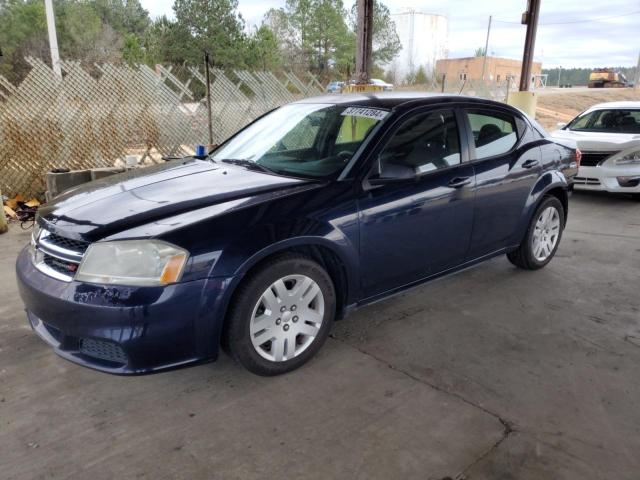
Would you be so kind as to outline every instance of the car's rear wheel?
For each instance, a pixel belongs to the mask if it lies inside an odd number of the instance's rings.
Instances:
[[[334,286],[330,276],[319,264],[303,256],[292,254],[286,254],[269,261],[248,277],[235,296],[224,332],[223,345],[233,358],[254,373],[267,376],[277,375],[296,369],[308,361],[321,347],[328,335],[335,316],[336,303]]]
[[[533,216],[524,239],[518,249],[507,254],[508,259],[517,267],[530,270],[535,270],[543,267],[550,262],[557,250],[561,239],[564,227],[564,209],[561,202],[554,196],[546,196],[538,206]]]

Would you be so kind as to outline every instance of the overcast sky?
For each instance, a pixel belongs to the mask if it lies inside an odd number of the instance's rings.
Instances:
[[[536,61],[542,61],[544,67],[581,67],[630,66],[635,65],[640,49],[640,0],[541,0],[541,15],[536,44]],[[449,18],[449,57],[472,56],[476,48],[484,46],[489,15],[493,15],[494,20],[490,38],[489,53],[497,56],[521,58],[525,32],[525,26],[519,24],[521,15],[526,7],[527,0],[382,0],[394,12],[410,9],[423,12],[443,14]],[[285,0],[239,0],[239,10],[249,26],[260,24],[263,15],[269,8],[284,6]],[[140,0],[153,18],[165,14],[171,17],[173,0]],[[349,8],[352,2],[345,0],[345,5]]]

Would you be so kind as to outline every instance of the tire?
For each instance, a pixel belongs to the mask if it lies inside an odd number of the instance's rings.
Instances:
[[[548,264],[554,256],[559,246],[564,228],[564,209],[561,202],[554,196],[545,196],[536,209],[523,240],[517,249],[507,254],[508,259],[517,267],[528,270],[537,270]],[[544,215],[550,215],[546,220],[541,217]],[[541,229],[535,228],[540,223]],[[557,225],[557,230],[552,228]]]
[[[296,254],[284,254],[269,260],[243,281],[234,297],[223,331],[222,346],[235,360],[253,373],[264,376],[274,376],[297,369],[313,357],[325,342],[335,318],[336,304],[335,289],[331,278],[323,267],[307,257]]]

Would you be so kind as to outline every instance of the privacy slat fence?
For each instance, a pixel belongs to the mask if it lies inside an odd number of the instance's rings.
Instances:
[[[95,66],[91,73],[77,62],[62,62],[63,78],[59,79],[45,63],[38,59],[28,58],[32,70],[19,85],[13,85],[0,75],[0,191],[10,196],[20,193],[25,196],[40,195],[44,190],[43,174],[54,168],[82,169],[112,166],[127,155],[136,154],[146,163],[160,162],[162,156],[179,156],[193,153],[193,145],[208,142],[207,106],[203,97],[205,78],[202,67],[181,68],[178,76],[172,67],[157,66],[153,69],[145,65],[135,66],[104,64]],[[213,142],[217,143],[268,110],[303,97],[321,94],[322,86],[310,73],[298,76],[290,72],[273,72],[225,71],[214,69],[210,72],[212,104]]]

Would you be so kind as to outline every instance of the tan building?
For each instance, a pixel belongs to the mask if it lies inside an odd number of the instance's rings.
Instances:
[[[443,74],[446,74],[447,83],[452,82],[468,80],[470,81],[482,79],[482,74],[484,57],[468,57],[466,58],[444,59],[436,61],[436,70],[437,78],[441,79]],[[486,60],[485,80],[501,84],[505,84],[508,77],[514,78],[512,83],[519,84],[522,62],[518,60],[488,56]],[[532,69],[532,77],[541,74],[542,66],[541,62],[533,62]]]

